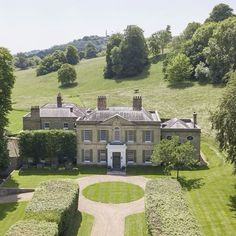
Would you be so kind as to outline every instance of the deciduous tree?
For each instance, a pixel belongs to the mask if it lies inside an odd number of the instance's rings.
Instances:
[[[77,75],[75,69],[69,64],[63,64],[59,70],[58,71],[58,81],[62,84],[60,85],[65,86],[72,83],[76,80]]]
[[[85,48],[85,57],[86,59],[95,58],[97,53],[97,50],[94,44],[90,43],[88,43]]]
[[[72,45],[68,45],[66,51],[66,55],[67,63],[71,64],[72,65],[76,65],[79,61],[79,56],[78,51],[76,47]]]

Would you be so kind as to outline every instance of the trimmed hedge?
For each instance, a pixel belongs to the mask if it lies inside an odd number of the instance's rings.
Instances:
[[[5,235],[6,236],[58,236],[58,227],[56,223],[43,221],[39,222],[40,221],[30,220],[26,220],[24,221],[20,221],[15,224],[12,226],[10,228]]]
[[[59,235],[65,235],[72,220],[78,208],[78,185],[76,182],[69,180],[50,180],[45,182],[42,182],[36,190],[31,201],[27,207],[25,217],[27,219],[32,219],[40,221],[56,222],[58,225]]]
[[[77,146],[76,141],[76,136],[75,132],[71,131],[59,130],[38,130],[34,131],[24,131],[20,133],[19,138],[19,150],[21,158],[26,162],[28,159],[32,159],[35,164],[39,163],[41,159],[52,163],[63,162],[65,161],[64,158],[65,157],[69,160],[73,161],[76,155]]]
[[[150,235],[154,236],[158,235],[163,236],[173,236],[171,235],[180,236],[186,235],[191,236],[198,236],[202,235],[199,228],[197,223],[194,217],[190,212],[187,205],[182,191],[181,186],[177,180],[171,179],[160,179],[149,181],[146,186],[145,197],[145,212],[147,223],[148,230]]]

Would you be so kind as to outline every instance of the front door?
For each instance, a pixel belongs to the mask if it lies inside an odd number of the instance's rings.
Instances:
[[[119,152],[113,152],[113,169],[120,169],[121,167],[120,161],[121,157],[121,153]]]

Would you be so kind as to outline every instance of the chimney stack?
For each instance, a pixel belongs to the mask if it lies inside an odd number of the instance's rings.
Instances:
[[[100,110],[106,110],[107,109],[107,105],[106,96],[98,96],[97,101],[97,109]]]
[[[62,98],[61,93],[58,93],[57,98],[57,105],[58,109],[60,107],[62,107]]]
[[[39,106],[32,106],[31,109],[31,118],[39,118],[40,116],[40,110]]]
[[[197,113],[195,111],[193,114],[193,119],[194,129],[196,127],[197,123]]]
[[[133,99],[133,110],[136,111],[141,111],[142,109],[142,97],[140,96],[134,96]]]

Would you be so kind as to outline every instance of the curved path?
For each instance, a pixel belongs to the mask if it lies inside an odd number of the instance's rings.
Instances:
[[[82,194],[83,189],[89,185],[100,182],[116,181],[120,181],[132,183],[140,186],[140,187],[144,188],[148,180],[146,178],[139,176],[122,176],[97,175],[93,176],[85,177],[78,179],[79,187],[80,185],[79,210],[85,212],[86,212],[94,216],[95,218],[94,224],[92,230],[92,236],[123,236],[124,234],[125,221],[125,217],[132,214],[139,213],[144,211],[144,198],[128,203],[114,204],[101,203],[92,201],[84,197]]]

